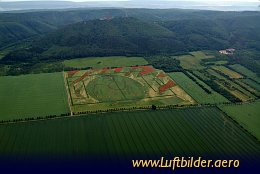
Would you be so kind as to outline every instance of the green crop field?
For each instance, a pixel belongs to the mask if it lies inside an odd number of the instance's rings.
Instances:
[[[182,68],[186,69],[195,70],[199,70],[204,68],[200,63],[202,59],[214,58],[213,57],[215,56],[209,56],[205,55],[202,51],[196,51],[198,52],[193,52],[189,53],[192,55],[183,55],[178,57],[177,59],[180,60],[180,64],[182,67]]]
[[[131,156],[174,155],[189,156],[198,155],[202,156],[207,155],[214,155],[235,159],[240,157],[249,158],[260,153],[260,147],[257,141],[216,108],[191,108],[189,109],[161,110],[153,111],[145,111],[127,112],[100,114],[41,121],[0,125],[0,155],[20,155],[22,156],[47,154],[52,155],[56,158],[63,155],[83,156],[88,157],[92,155],[97,157],[106,156],[128,157]]]
[[[195,58],[200,59],[214,58],[215,57],[211,55],[207,55],[202,51],[197,51],[195,52],[191,52],[189,53],[195,57]]]
[[[205,64],[208,65],[224,65],[228,63],[229,62],[224,60],[222,61],[206,62]]]
[[[4,56],[4,52],[3,54],[0,50],[0,61]]]
[[[243,81],[248,79],[237,79],[235,82],[248,91],[256,96],[260,96],[260,91],[256,89],[253,87],[252,87]]]
[[[66,92],[62,73],[49,73],[47,74],[24,75],[18,76],[4,76],[0,77],[0,120],[9,120],[20,118],[24,118],[42,116],[52,115],[56,114],[58,115],[63,114],[69,112]]]
[[[212,104],[217,103],[228,102],[228,100],[226,98],[214,91],[208,86],[204,83],[198,79],[196,78],[200,84],[201,83],[205,88],[211,89],[209,90],[213,93],[209,94],[206,92],[199,86],[182,72],[175,72],[173,73],[169,73],[170,77],[179,85],[190,95],[199,103],[210,103]]]
[[[231,86],[233,88],[238,89],[236,90],[240,92],[238,93],[244,94],[242,95],[246,97],[243,98],[245,99],[241,98],[242,101],[247,101],[252,99],[256,99],[256,98],[252,93],[248,92],[248,89],[246,89],[237,84],[232,81],[228,81],[228,82]],[[239,96],[238,98],[240,98]]]
[[[258,91],[260,91],[260,84],[250,79],[241,79],[242,82],[252,87]]]
[[[142,57],[133,57],[117,56],[114,56],[110,57],[95,57],[83,58],[68,60],[66,60],[63,62],[65,66],[69,67],[78,68],[83,68],[88,67],[99,68],[114,67],[133,66],[142,65],[146,65],[149,63]]]
[[[246,129],[250,132],[260,140],[260,116],[260,108],[259,110],[260,105],[260,101],[258,100],[257,102],[240,105],[228,106],[221,106],[220,108],[230,116],[233,118]]]
[[[204,81],[210,80],[210,79],[207,75],[205,71],[204,70],[202,71],[192,71],[192,73],[199,77]]]
[[[88,90],[90,95],[96,98],[99,102],[104,102],[109,101],[107,102],[122,100],[130,100],[141,99],[145,97],[145,90],[144,90],[142,85],[136,81],[130,78],[126,78],[122,76],[112,76],[111,78],[107,77],[108,78],[99,78],[96,80],[91,81],[86,88],[87,92]]]
[[[257,75],[257,74],[251,71],[245,67],[239,64],[234,64],[236,65],[230,65],[231,68],[244,75],[247,77],[252,79],[258,82],[259,83],[260,83],[260,79]]]
[[[240,74],[236,72],[231,70],[224,66],[212,66],[212,68],[217,70],[220,71],[226,75],[230,78],[239,79],[239,78],[243,78],[244,77]]]
[[[74,113],[99,110],[106,111],[107,109],[130,108],[155,105],[157,106],[161,105],[190,104],[194,103],[194,100],[183,90],[166,74],[163,71],[155,69],[151,66],[137,66],[135,67],[113,68],[93,69],[78,71],[70,71],[66,73],[66,78],[70,94],[72,109]]]
[[[214,76],[218,79],[222,80],[226,80],[226,78],[225,77],[221,75],[213,69],[210,68],[205,71],[212,76]]]
[[[244,87],[240,84],[233,81],[227,78],[214,69],[212,68],[213,69],[208,69],[207,72],[213,76],[214,76],[218,79],[216,80],[219,85],[220,86],[234,96],[238,98],[242,101],[247,101],[251,100],[256,99],[256,96],[250,92],[248,91],[251,90]],[[236,79],[239,80],[245,80],[243,79]]]

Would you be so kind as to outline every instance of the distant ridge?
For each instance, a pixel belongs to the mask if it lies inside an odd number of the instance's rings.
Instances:
[[[43,59],[55,58],[59,59],[75,57],[113,55],[123,55],[132,54],[130,55],[140,54],[157,53],[158,51],[165,52],[176,49],[171,46],[175,44],[177,48],[184,45],[178,45],[175,38],[175,34],[171,31],[157,24],[144,22],[135,18],[129,17],[127,18],[116,18],[100,19],[80,22],[72,25],[69,25],[56,31],[51,33],[32,43],[32,47],[28,50],[21,50],[20,55],[20,59],[30,59],[32,55],[38,55],[38,58]],[[6,60],[14,60],[14,55],[10,55]]]
[[[202,19],[196,17],[197,12],[188,18],[178,18],[170,20],[152,21],[130,17],[118,17],[114,16],[110,17],[102,17],[92,20],[85,20],[64,26],[60,26],[54,31],[26,43],[26,47],[16,49],[5,56],[1,61],[12,62],[23,61],[65,59],[79,57],[104,56],[114,56],[118,55],[133,56],[140,56],[159,54],[175,54],[199,50],[220,50],[229,47],[233,47],[237,49],[260,49],[260,23],[259,19],[260,13],[242,13],[234,14],[224,13],[225,17],[215,18],[220,14],[216,13],[212,14],[208,12],[202,12],[213,17]],[[175,17],[179,14],[175,12]],[[153,11],[155,15],[158,13]]]
[[[227,11],[256,11],[260,9],[258,9],[259,3],[257,2],[240,2],[242,3],[233,2],[217,3],[211,4],[207,2],[191,1],[164,1],[166,0],[161,1],[157,0],[146,1],[132,0],[127,1],[95,1],[83,2],[61,1],[30,1],[4,2],[0,2],[0,11],[26,10],[55,9],[83,8],[114,8],[112,7],[119,8],[141,8],[164,9],[172,8],[191,9],[214,10]]]

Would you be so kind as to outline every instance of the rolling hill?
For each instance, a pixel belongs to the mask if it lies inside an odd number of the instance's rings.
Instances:
[[[6,47],[12,44],[22,40],[48,33],[49,32],[54,31],[61,27],[74,23],[79,22],[85,20],[97,19],[106,16],[122,16],[125,14],[121,10],[113,9],[104,9],[102,10],[89,10],[55,11],[30,11],[24,12],[24,11],[12,13],[0,13],[0,47]]]
[[[220,49],[223,47],[234,47],[238,49],[247,49],[247,48],[260,50],[260,24],[259,15],[254,16],[244,16],[230,17],[226,17],[211,19],[188,19],[169,21],[161,22],[161,25],[174,32],[175,32],[179,39],[187,45],[194,48],[207,49]]]
[[[161,52],[169,52],[172,50],[177,51],[178,47],[183,47],[183,45],[175,39],[175,33],[155,23],[149,23],[133,18],[116,18],[109,20],[94,20],[81,22],[67,26],[49,34],[33,42],[30,48],[23,49],[12,52],[6,56],[3,60],[15,61],[30,60],[35,57],[42,59],[48,59],[52,58],[61,59],[76,57],[91,56],[116,55],[128,55],[149,54]]]
[[[28,12],[6,13],[0,14],[0,33],[0,46],[8,47],[9,44],[13,44],[20,40],[22,46],[14,46],[11,50],[5,51],[0,62],[5,64],[21,62],[38,62],[44,60],[70,59],[77,57],[100,56],[143,56],[157,54],[176,54],[193,51],[202,50],[218,50],[233,47],[237,49],[247,49],[260,50],[260,32],[259,12],[228,12],[206,11],[191,10],[169,9],[163,10],[141,9],[84,9],[80,10]],[[24,38],[28,41],[23,42]]]
[[[0,12],[0,50],[9,46],[19,41],[30,38],[45,34],[56,30],[67,25],[83,21],[91,20],[106,17],[132,17],[140,19],[144,21],[168,21],[191,20],[195,19],[200,20],[232,19],[235,17],[246,17],[257,16],[259,19],[260,13],[258,12],[229,12],[197,10],[166,9],[98,9],[86,9],[82,8],[82,9],[39,10],[16,11],[8,12]],[[64,3],[63,1],[58,3]]]

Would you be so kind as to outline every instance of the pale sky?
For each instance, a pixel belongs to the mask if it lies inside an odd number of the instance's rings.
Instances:
[[[226,2],[224,1],[229,2],[259,2],[259,0],[162,0],[165,1],[190,1],[205,2],[221,2],[219,1]],[[127,0],[63,0],[66,1],[76,1],[81,2],[96,1],[129,1]],[[58,1],[56,0],[0,0],[0,2],[3,1],[1,2],[6,1]],[[134,0],[132,1],[136,1],[138,0]],[[157,1],[161,1],[159,0],[157,0]],[[128,0],[130,1],[132,0]],[[141,1],[143,0],[139,0]],[[152,0],[154,1],[156,1],[154,0]]]

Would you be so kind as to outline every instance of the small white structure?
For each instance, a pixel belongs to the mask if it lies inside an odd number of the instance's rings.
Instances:
[[[225,50],[220,50],[219,52],[220,54],[231,55],[235,52],[235,49],[234,48],[230,48]]]
[[[112,20],[114,18],[111,16],[105,16],[107,17],[102,17],[98,19],[102,21],[107,20]]]

